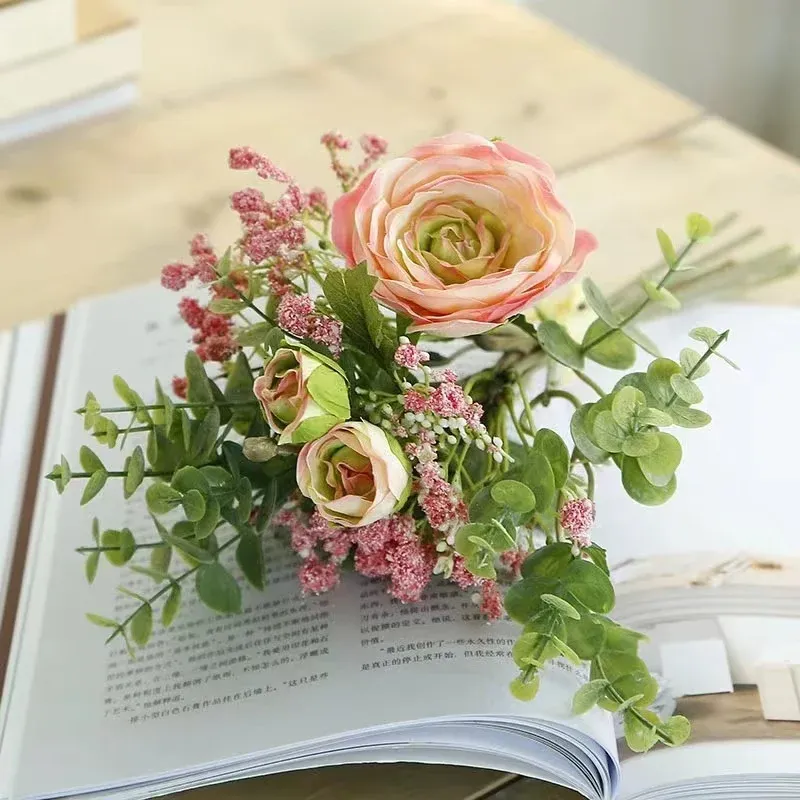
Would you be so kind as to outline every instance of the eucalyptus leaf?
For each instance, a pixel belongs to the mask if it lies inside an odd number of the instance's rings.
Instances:
[[[627,456],[638,457],[650,454],[657,450],[659,443],[658,437],[656,433],[651,431],[640,431],[629,435],[623,441],[622,452]]]
[[[606,639],[606,635],[604,627],[596,621],[592,615],[583,615],[577,620],[566,620],[566,641],[582,660],[588,661],[596,657],[604,647]]]
[[[603,696],[608,685],[608,681],[603,679],[597,679],[583,684],[577,691],[573,698],[572,709],[574,715],[581,715],[586,713],[594,707]]]
[[[115,566],[120,567],[127,563],[133,556],[136,550],[136,542],[132,533],[129,529],[125,528],[121,530],[107,530],[103,532],[100,538],[101,545],[105,548],[104,554],[109,563]]]
[[[563,439],[553,430],[546,428],[540,428],[536,433],[534,441],[534,450],[541,453],[549,463],[553,473],[555,489],[559,489],[563,487],[569,475],[569,451]]]
[[[686,717],[679,715],[674,715],[664,722],[661,726],[661,730],[670,738],[668,742],[661,736],[662,741],[671,746],[679,746],[685,743],[688,739],[691,733],[691,724]]]
[[[170,627],[179,611],[182,597],[182,593],[181,586],[175,582],[172,586],[165,602],[162,608],[162,615],[161,617],[162,625],[166,628]]]
[[[80,447],[79,455],[79,459],[82,469],[86,472],[93,473],[100,470],[105,470],[105,467],[101,459],[88,447],[84,445]]]
[[[571,418],[570,429],[574,444],[583,456],[592,463],[597,464],[603,463],[608,457],[607,452],[598,446],[590,435],[587,426],[587,416],[592,404],[585,404],[576,410]]]
[[[643,332],[633,324],[629,323],[620,329],[637,345],[646,352],[654,357],[660,357],[660,352],[658,346]]]
[[[513,480],[503,480],[491,487],[491,497],[496,503],[509,509],[513,512],[523,514],[532,511],[536,505],[536,499],[533,491],[521,482]]]
[[[537,673],[525,680],[519,676],[513,679],[510,684],[510,692],[516,699],[525,702],[532,701],[537,695],[540,685],[540,678],[538,674]]]
[[[563,657],[576,666],[580,664],[581,660],[579,657],[564,641],[557,637],[553,637],[551,641],[553,645]]]
[[[95,580],[99,565],[100,553],[99,551],[95,551],[88,553],[85,562],[85,575],[88,583],[92,584]]]
[[[637,419],[640,425],[645,425],[661,427],[671,426],[673,422],[672,418],[669,413],[655,408],[646,408],[639,411]]]
[[[699,387],[690,379],[682,374],[676,374],[671,377],[670,382],[673,390],[678,397],[685,402],[691,405],[702,401],[704,396]]]
[[[111,619],[93,613],[87,612],[85,615],[87,620],[98,627],[109,628],[115,629],[119,627],[117,622]]]
[[[169,566],[172,559],[172,548],[168,545],[164,544],[159,547],[154,547],[150,552],[150,565],[155,571],[165,573],[169,572]]]
[[[541,595],[542,601],[551,606],[557,611],[567,617],[573,620],[580,620],[581,616],[577,609],[567,601],[553,594],[545,593]]]
[[[649,299],[666,307],[671,310],[679,310],[681,306],[680,301],[668,290],[652,281],[647,279],[642,279],[642,285]]]
[[[194,534],[197,540],[202,540],[214,533],[220,521],[221,515],[221,510],[219,500],[215,497],[209,497],[205,502],[205,510],[202,517],[195,523]]]
[[[85,505],[91,501],[104,487],[109,477],[108,473],[103,467],[93,472],[85,484],[80,503],[81,505]]]
[[[143,604],[134,615],[130,623],[130,635],[135,644],[139,646],[145,646],[148,642],[152,633],[153,622],[152,613],[152,607],[148,604]]]
[[[211,404],[214,398],[208,377],[201,359],[193,350],[189,350],[186,354],[184,367],[187,380],[187,397],[190,402],[195,403]],[[201,419],[207,414],[207,408],[200,406],[192,409],[195,417]]]
[[[214,611],[227,614],[240,612],[242,603],[241,590],[235,579],[225,567],[220,562],[215,561],[208,564],[202,564],[196,574],[196,588],[198,596],[203,603]]]
[[[151,484],[148,488],[145,496],[148,509],[152,514],[165,514],[180,505],[182,498],[182,494],[164,482],[158,481]]]
[[[622,451],[624,443],[628,435],[626,430],[617,423],[611,411],[602,411],[595,420],[593,433],[595,441],[605,450],[610,453],[618,453]]]
[[[572,339],[564,326],[552,320],[546,320],[538,325],[536,329],[537,337],[542,348],[550,357],[568,367],[575,369],[583,369],[584,359],[580,346]]]
[[[612,329],[601,319],[597,319],[592,323],[584,334],[582,346],[587,357],[599,364],[614,369],[628,369],[636,362],[636,349],[634,344],[626,334],[619,330],[614,330],[609,334]]]
[[[705,326],[700,326],[691,330],[689,333],[690,338],[703,343],[710,347],[716,342],[720,335],[717,331],[712,328]]]
[[[259,590],[263,590],[265,586],[265,568],[262,544],[260,537],[248,531],[243,533],[237,545],[236,554],[236,561],[249,583]]]
[[[711,422],[711,418],[709,414],[699,409],[692,408],[682,403],[677,402],[670,406],[669,410],[676,424],[681,427],[688,428],[698,428],[706,426]]]
[[[677,260],[675,248],[669,236],[664,230],[660,228],[656,230],[656,234],[660,249],[663,257],[668,266],[673,266]]]
[[[646,399],[644,393],[632,386],[624,386],[613,394],[611,410],[614,419],[622,428],[629,429],[637,419],[639,413],[646,408]]]
[[[126,473],[123,483],[124,499],[130,498],[141,484],[143,480],[145,469],[145,460],[144,453],[141,447],[137,445],[127,462]]]
[[[197,522],[202,519],[206,511],[206,502],[204,497],[197,489],[191,489],[182,496],[181,503],[188,522]]]
[[[691,212],[686,219],[686,235],[690,240],[695,241],[711,236],[713,229],[712,223],[703,215],[696,212]]]
[[[606,323],[609,327],[613,328],[617,327],[620,321],[620,317],[612,308],[609,302],[595,282],[589,278],[583,280],[582,286],[584,297],[587,303],[597,316]]]
[[[687,376],[691,374],[693,379],[698,379],[707,375],[710,370],[710,365],[708,359],[698,366],[702,356],[698,352],[691,348],[685,348],[681,350],[680,359],[683,375]]]
[[[640,753],[650,750],[658,741],[656,729],[660,721],[654,712],[646,710],[641,712],[636,713],[629,711],[624,714],[623,726],[626,743],[633,752]],[[644,717],[645,721],[640,720],[640,716]]]
[[[623,486],[630,497],[640,504],[651,506],[661,505],[671,498],[675,491],[677,485],[674,474],[664,486],[655,486],[647,479],[638,463],[638,459],[626,456],[623,460],[622,467],[622,480]]]
[[[682,448],[680,443],[674,436],[660,431],[657,435],[658,441],[658,446],[656,450],[638,458],[638,463],[644,477],[652,484],[659,487],[664,487],[668,485],[679,465],[682,458]]]
[[[670,401],[673,393],[671,383],[672,376],[681,372],[681,368],[679,364],[669,359],[663,358],[657,358],[648,366],[647,373],[647,384],[652,395],[656,402],[663,406]]]

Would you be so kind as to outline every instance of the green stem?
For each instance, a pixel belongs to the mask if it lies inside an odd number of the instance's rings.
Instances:
[[[147,470],[143,472],[143,476],[151,478],[162,477],[170,477],[174,475],[174,471],[151,471]],[[107,476],[112,477],[125,478],[128,473],[123,470],[118,471],[107,471]],[[71,478],[90,478],[95,473],[91,472],[76,472],[71,474]]]
[[[728,330],[718,336],[716,340],[710,345],[706,351],[686,375],[687,379],[691,380],[707,360],[713,355],[716,350],[727,338],[730,331]],[[670,407],[678,398],[677,393],[673,391],[665,406]]]
[[[126,429],[124,433],[127,434],[142,432],[148,432],[152,430],[154,426],[146,425],[141,426],[137,426],[131,427]],[[98,438],[106,436],[106,432],[93,432],[91,435],[96,438]]]
[[[96,552],[110,552],[119,551],[123,549],[121,546],[86,546],[76,548],[76,552],[82,554]],[[161,541],[156,542],[149,542],[135,545],[135,550],[150,548],[154,548],[164,546],[165,542]]]
[[[631,322],[652,302],[651,298],[648,295],[636,308],[623,318],[619,324],[610,328],[597,336],[589,342],[582,345],[580,349],[584,354],[605,340],[612,335],[618,330],[622,329]],[[667,272],[658,284],[659,289],[663,288],[671,276],[676,272],[678,268],[697,242],[694,240],[690,240],[677,256],[673,264],[669,266]]]
[[[215,443],[214,447],[214,451],[218,450],[218,449],[223,443],[233,427],[234,421],[233,416],[228,422],[219,436]]]
[[[526,418],[531,435],[535,435],[536,429],[532,408],[526,391],[519,376],[515,376],[515,382],[523,403]]]
[[[172,404],[174,409],[195,408],[224,407],[232,407],[253,406],[258,405],[258,401],[243,401],[231,402],[227,401],[213,402],[192,402],[176,403]],[[162,410],[166,407],[162,404],[148,404],[139,406],[125,406],[101,408],[99,413],[130,413],[142,410]],[[87,411],[86,407],[82,407],[76,410],[76,413],[83,414]]]
[[[601,397],[605,397],[606,393],[597,383],[586,374],[579,370],[573,370],[574,374],[582,381],[596,392]],[[550,390],[550,394],[552,395],[554,390]]]
[[[504,404],[508,411],[515,430],[520,439],[520,443],[528,450],[530,447],[526,435],[516,416],[511,399],[505,399]]]
[[[199,570],[203,564],[197,564],[196,566],[189,569],[174,578],[170,577],[169,582],[150,597],[147,602],[141,604],[119,624],[106,640],[106,644],[110,643],[114,638],[123,633],[125,628],[145,605],[151,605],[175,586]],[[219,547],[217,553],[222,552],[240,539],[242,534],[237,534]]]
[[[550,398],[559,398],[567,400],[573,405],[576,410],[580,408],[582,404],[580,400],[573,394],[567,391],[558,389],[549,389],[539,394],[530,401],[532,408],[540,404],[545,405]]]

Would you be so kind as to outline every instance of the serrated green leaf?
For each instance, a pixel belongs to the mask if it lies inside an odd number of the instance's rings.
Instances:
[[[701,390],[691,379],[682,374],[676,374],[671,377],[670,382],[673,390],[678,397],[685,402],[691,405],[702,401],[704,396]]]
[[[663,286],[659,287],[655,282],[647,279],[642,279],[642,285],[649,299],[652,301],[660,304],[671,310],[679,310],[681,306],[680,301],[670,292]]]
[[[664,504],[674,493],[677,486],[674,474],[664,486],[653,485],[644,474],[636,458],[625,456],[622,465],[622,480],[623,486],[630,497],[642,505],[654,506]]]
[[[533,510],[536,506],[536,499],[532,489],[518,481],[512,480],[503,480],[491,487],[491,496],[494,501],[515,513],[524,514]]]
[[[249,532],[244,532],[237,546],[236,553],[236,561],[249,583],[259,590],[263,590],[265,586],[265,567],[261,537]]]
[[[657,238],[662,255],[668,266],[673,266],[677,259],[675,248],[669,236],[664,230],[659,228],[656,231]]]
[[[639,431],[628,435],[623,443],[622,451],[625,455],[634,457],[645,456],[655,451],[658,447],[659,443],[657,433],[650,431]]]
[[[589,278],[585,278],[582,284],[584,297],[587,303],[597,316],[606,323],[609,327],[613,328],[618,326],[620,319],[619,315],[613,310],[609,302],[605,297],[599,287]]]
[[[593,433],[594,439],[600,447],[610,453],[618,453],[622,451],[624,442],[628,435],[625,429],[620,426],[616,421],[611,411],[601,411],[595,420]]]
[[[101,468],[92,473],[85,485],[80,502],[81,505],[85,505],[91,501],[104,487],[109,477],[106,470]]]
[[[572,708],[573,714],[578,715],[584,714],[591,710],[603,696],[608,685],[608,681],[603,679],[597,679],[584,684],[578,689],[573,698]]]
[[[163,606],[161,619],[162,625],[166,628],[170,627],[176,616],[180,608],[182,593],[180,585],[176,583],[171,588],[168,596]]]
[[[669,483],[678,467],[682,458],[682,448],[679,441],[672,435],[660,432],[657,434],[658,442],[658,447],[651,453],[638,458],[639,466],[645,478],[652,484],[659,487],[664,487]]]
[[[114,548],[105,550],[104,554],[109,563],[118,567],[122,566],[128,562],[133,556],[136,550],[136,542],[132,533],[129,529],[125,528],[121,530],[108,530],[103,532],[100,538],[101,545],[105,548]]]
[[[614,369],[628,369],[636,362],[636,351],[635,346],[629,337],[619,329],[607,334],[611,329],[603,320],[597,319],[589,327],[583,337],[582,347],[587,357],[599,364]],[[606,336],[601,341],[600,336]]]
[[[129,628],[131,637],[135,644],[141,647],[145,646],[148,642],[152,633],[153,622],[152,613],[152,608],[148,603],[140,607],[131,620]]]
[[[692,212],[687,216],[686,223],[686,235],[692,241],[696,241],[710,236],[713,232],[713,227],[711,222],[703,215],[696,212]]]
[[[241,590],[235,579],[225,567],[217,561],[201,565],[196,574],[196,588],[198,596],[203,603],[213,610],[224,614],[241,612]]]
[[[544,592],[541,596],[542,601],[556,609],[560,613],[569,618],[574,620],[578,620],[582,617],[575,607],[567,601],[555,595]]]
[[[693,379],[698,379],[707,375],[710,370],[710,365],[708,360],[697,366],[702,356],[696,351],[690,348],[683,348],[680,354],[680,362],[683,373],[686,377],[691,373]]]
[[[579,344],[572,339],[564,326],[552,320],[546,320],[537,326],[536,331],[537,338],[543,350],[552,358],[568,367],[575,369],[583,369],[584,363],[584,358]]]

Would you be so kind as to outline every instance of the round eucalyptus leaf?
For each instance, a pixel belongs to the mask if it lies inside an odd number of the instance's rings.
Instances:
[[[535,698],[538,692],[540,684],[540,678],[537,673],[526,680],[519,676],[513,679],[510,684],[510,690],[512,695],[518,700],[526,702],[531,701]]]
[[[591,406],[590,404],[585,404],[575,411],[571,419],[570,428],[573,441],[576,447],[585,458],[592,463],[597,464],[602,463],[607,460],[608,456],[606,452],[595,443],[589,433],[587,422],[588,412]]]
[[[638,463],[644,477],[654,486],[666,487],[674,475],[682,459],[682,448],[680,442],[673,436],[666,433],[660,432],[656,434],[658,441],[658,447],[652,452],[638,458]]]
[[[601,319],[597,319],[588,328],[583,338],[583,346],[587,357],[599,364],[614,369],[628,369],[636,362],[636,348],[633,342],[626,334],[619,330],[615,330],[600,341],[599,338],[613,329]]]
[[[624,443],[627,437],[627,431],[617,423],[611,411],[602,411],[597,417],[594,424],[593,434],[598,445],[608,452],[613,453],[618,453],[622,451]]]
[[[644,393],[632,386],[625,386],[614,392],[611,409],[614,420],[624,428],[629,428],[634,422],[640,412],[646,408],[646,399]]]
[[[516,513],[523,514],[532,511],[536,505],[536,497],[529,487],[516,480],[503,480],[491,487],[491,496],[494,501]]]
[[[637,459],[625,456],[623,460],[622,467],[622,480],[623,486],[630,497],[640,504],[651,506],[660,505],[669,500],[675,491],[677,484],[674,474],[664,486],[655,486],[646,478],[640,467]]]
[[[702,401],[704,396],[699,387],[690,379],[682,374],[676,374],[671,377],[670,382],[673,390],[677,396],[685,402],[691,405]]]
[[[627,436],[623,443],[622,451],[625,455],[634,457],[643,456],[654,452],[659,447],[659,442],[657,434],[651,431],[640,431]]]
[[[580,347],[570,336],[564,326],[552,320],[546,320],[538,325],[536,332],[537,338],[543,350],[552,358],[568,367],[575,369],[582,369],[584,365],[584,359]]]

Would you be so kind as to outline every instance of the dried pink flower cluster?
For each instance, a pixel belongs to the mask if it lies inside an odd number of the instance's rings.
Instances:
[[[462,524],[468,521],[468,511],[460,492],[444,479],[442,467],[434,460],[417,466],[417,471],[419,475],[419,498],[420,506],[432,528],[440,531],[451,532]]]
[[[161,277],[161,283],[165,288],[175,291],[184,290],[195,278],[202,283],[211,283],[217,279],[216,267],[217,263],[217,258],[207,238],[202,234],[198,234],[190,241],[190,254],[192,258],[192,263],[172,262],[162,268]]]
[[[321,314],[316,311],[313,299],[307,295],[298,295],[291,293],[285,293],[281,299],[278,310],[278,324],[284,331],[300,338],[306,338],[325,345],[329,348],[334,355],[339,355],[341,351],[342,329],[342,323],[335,319]]]
[[[591,543],[590,532],[595,522],[595,506],[592,500],[585,498],[580,498],[567,501],[560,509],[560,524],[573,543],[580,547],[588,547]]]
[[[224,362],[233,356],[239,348],[233,337],[233,326],[231,321],[228,317],[215,313],[204,307],[194,298],[184,297],[179,301],[179,312],[182,318],[190,328],[194,330],[193,338],[198,356],[204,361],[211,361]]]
[[[336,176],[345,190],[352,188],[356,181],[369,170],[372,165],[387,152],[388,145],[385,139],[373,134],[365,134],[360,137],[359,144],[364,155],[362,161],[355,166],[346,165],[341,158],[342,153],[351,149],[353,143],[340,133],[335,131],[324,133],[319,141],[328,149],[331,161],[331,166]]]
[[[395,363],[399,366],[412,370],[418,369],[423,364],[430,360],[430,355],[416,346],[412,344],[408,340],[404,341],[401,340],[401,344],[396,351],[394,357]]]

